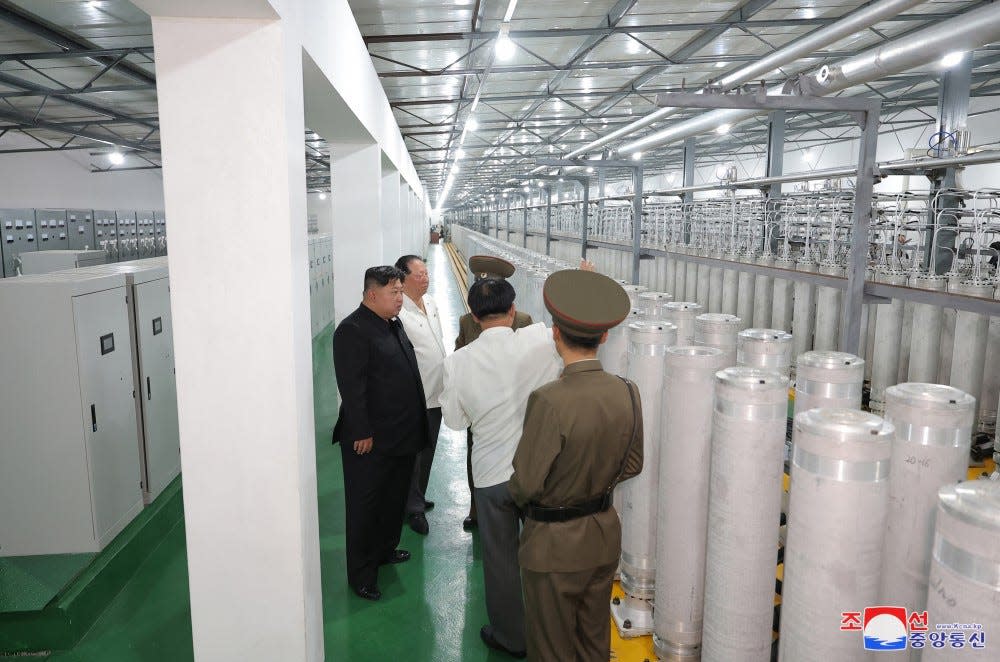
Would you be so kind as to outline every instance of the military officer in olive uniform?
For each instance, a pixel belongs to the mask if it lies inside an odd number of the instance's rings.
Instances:
[[[509,278],[515,271],[514,265],[507,261],[495,256],[476,255],[469,258],[469,267],[477,280],[484,278]],[[482,328],[470,311],[459,319],[459,334],[456,339],[455,346],[456,351],[477,339],[482,332]],[[471,428],[467,433],[467,477],[470,495],[472,495],[474,488],[472,474],[471,454],[473,442]],[[529,314],[516,310],[512,329],[518,329],[530,326],[534,322]],[[463,522],[463,529],[468,530],[475,528],[477,523],[477,515],[474,497],[472,498],[469,514]]]
[[[520,538],[519,555],[523,585],[528,659],[547,662],[567,660],[607,662],[610,652],[610,602],[613,577],[621,553],[621,527],[610,501],[614,485],[641,472],[643,457],[641,404],[636,386],[603,370],[596,356],[597,347],[607,339],[607,331],[621,322],[629,312],[629,299],[618,283],[603,275],[589,271],[569,270],[554,273],[544,283],[544,302],[553,319],[553,339],[565,365],[561,378],[534,391],[528,399],[522,435],[513,460],[514,473],[507,484],[515,502],[524,510],[526,521]]]

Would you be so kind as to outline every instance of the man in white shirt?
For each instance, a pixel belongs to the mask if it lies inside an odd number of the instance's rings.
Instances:
[[[409,526],[418,534],[427,535],[429,528],[425,513],[435,505],[425,497],[442,418],[440,396],[443,386],[443,364],[446,354],[439,315],[433,299],[425,296],[429,286],[429,274],[425,263],[418,255],[403,255],[394,265],[406,275],[403,284],[403,305],[399,315],[406,333],[413,345],[425,394],[429,427],[428,445],[417,455],[406,505],[406,510]]]
[[[484,331],[476,341],[458,350],[444,361],[444,388],[440,400],[445,423],[452,429],[471,427],[473,436],[472,467],[474,490],[482,546],[487,608],[490,624],[483,627],[480,634],[487,646],[520,657],[525,655],[524,616],[519,566],[517,558],[520,514],[507,488],[507,482],[513,472],[512,461],[520,438],[528,396],[535,389],[557,378],[563,368],[549,329],[541,322],[513,331],[515,311],[513,287],[504,279],[486,278],[478,281],[470,288],[469,303],[473,315]]]

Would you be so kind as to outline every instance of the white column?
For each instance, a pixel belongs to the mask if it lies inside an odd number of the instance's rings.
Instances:
[[[369,267],[385,264],[383,257],[381,205],[381,152],[378,144],[333,144],[331,148],[331,165],[333,217],[334,291],[335,320],[337,324],[357,308],[362,298],[364,271]]]
[[[310,336],[301,48],[280,21],[243,18],[232,20],[158,17],[172,3],[141,1],[153,16],[166,211],[170,218],[170,265],[186,534],[195,659],[217,661],[322,660],[323,646]]]
[[[383,163],[383,170],[381,178],[381,208],[382,230],[382,264],[394,264],[397,259],[406,252],[406,244],[401,239],[401,229],[404,222],[400,202],[400,177],[397,170],[388,170]]]
[[[400,222],[398,227],[398,231],[401,248],[401,254],[422,254],[420,253],[413,253],[410,238],[412,220],[411,207],[411,190],[409,184],[401,179],[399,191],[399,214]]]

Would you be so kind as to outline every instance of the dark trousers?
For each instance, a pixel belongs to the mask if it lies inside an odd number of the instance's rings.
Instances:
[[[426,491],[429,483],[429,477],[442,421],[442,413],[441,408],[432,408],[427,410],[428,423],[429,427],[428,444],[416,457],[408,494],[406,506],[406,513],[425,513]]]
[[[382,455],[372,452],[358,456],[350,442],[341,442],[343,463],[346,522],[346,549],[348,582],[352,587],[373,586],[377,584],[379,565],[399,544],[404,516],[405,502],[415,459],[413,455],[399,456]]]
[[[501,484],[474,490],[474,498],[477,505],[480,539],[482,547],[485,595],[488,615],[495,639],[510,651],[525,651],[524,613],[518,556],[520,525],[520,511],[512,499],[506,481]]]
[[[471,462],[472,456],[473,436],[470,427],[467,431],[467,477],[469,490],[471,501],[469,516],[476,520],[477,516],[477,508],[474,496],[474,484],[472,472],[472,466]]]
[[[560,662],[566,660],[581,662],[607,662],[610,654],[610,605],[613,576],[617,566],[617,562],[581,571],[560,573],[556,572],[540,573],[522,569],[525,608],[528,659],[537,662]]]

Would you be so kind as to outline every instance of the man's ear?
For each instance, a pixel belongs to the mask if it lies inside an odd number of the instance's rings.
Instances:
[[[609,336],[609,331],[604,331],[600,339],[599,344],[604,344],[607,340]]]

